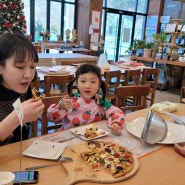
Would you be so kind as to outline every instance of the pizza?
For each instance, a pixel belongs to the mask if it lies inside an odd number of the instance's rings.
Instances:
[[[89,139],[91,139],[97,137],[99,135],[97,131],[98,130],[98,126],[97,128],[96,124],[91,124],[93,125],[89,128],[86,128],[85,131],[84,136]]]
[[[95,171],[100,171],[98,170],[104,169],[110,173],[114,178],[117,178],[123,176],[132,170],[134,166],[134,159],[133,154],[124,147],[120,146],[119,145],[109,141],[105,141],[97,140],[98,141],[92,140],[94,141],[89,141],[87,142],[88,148],[91,150],[80,153],[81,158],[85,161],[87,165],[91,166]]]
[[[91,126],[87,128],[85,128],[84,137],[88,139],[92,139],[98,137],[98,136],[106,134],[106,132],[104,131],[100,131],[98,127],[97,128],[96,124],[91,124]]]
[[[36,101],[45,97],[45,94],[39,91],[34,88],[31,90],[33,97]]]

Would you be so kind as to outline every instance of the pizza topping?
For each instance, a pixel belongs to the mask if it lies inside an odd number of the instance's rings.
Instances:
[[[91,124],[93,125],[89,128],[87,128],[86,127],[84,136],[89,139],[95,138],[96,137],[100,135],[101,134],[102,136],[103,132],[101,133],[96,132],[98,131],[98,126],[97,128],[96,124]],[[105,135],[105,132],[104,133]]]
[[[45,97],[45,94],[39,91],[34,88],[31,90],[31,91],[34,99],[37,100],[41,99]]]
[[[134,159],[132,153],[131,153],[125,148],[116,144],[111,142],[101,141],[91,141],[87,142],[88,146],[90,149],[90,151],[84,152],[80,154],[81,156],[87,164],[91,166],[95,171],[98,171],[102,169],[102,166],[103,168],[108,170],[111,175],[115,178],[121,177],[122,176],[126,174],[132,170],[134,165]]]

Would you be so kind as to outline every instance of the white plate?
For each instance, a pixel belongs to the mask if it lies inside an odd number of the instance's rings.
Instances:
[[[157,143],[166,144],[171,144],[185,142],[185,126],[172,123],[168,122],[166,122],[168,127],[168,132],[166,138],[160,142]],[[141,138],[141,136],[144,126],[146,118],[140,117],[127,124],[127,130],[132,134],[139,138]]]
[[[92,128],[92,124],[88,125],[79,127],[77,127],[70,129],[72,133],[73,132],[75,135],[76,133],[81,135],[78,136],[84,140],[88,140],[86,141],[96,139],[102,137],[103,137],[109,134],[110,133],[106,131],[98,127],[97,126],[98,130],[96,131],[98,134],[98,136],[93,138],[87,138],[84,136],[86,128]]]
[[[25,155],[32,157],[45,159],[56,160],[59,158],[67,146],[67,143],[58,143],[50,142],[43,140],[38,139],[32,143],[23,153]]]

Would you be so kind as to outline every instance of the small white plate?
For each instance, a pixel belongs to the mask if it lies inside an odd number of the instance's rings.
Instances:
[[[169,122],[165,122],[167,123],[168,131],[166,138],[160,142],[157,143],[166,144],[171,144],[185,142],[185,126],[172,123]],[[127,124],[127,129],[130,133],[139,138],[141,138],[141,136],[144,126],[146,118],[140,117]]]
[[[56,160],[59,158],[67,146],[69,144],[65,143],[59,143],[51,142],[39,139],[36,139],[23,153],[24,155],[32,157],[45,159]]]
[[[85,136],[85,132],[86,128],[92,128],[92,124],[88,125],[79,127],[77,127],[70,129],[72,133],[73,132],[75,134],[79,134],[81,135],[77,135],[84,140],[88,140],[86,141],[96,139],[98,138],[103,137],[109,134],[110,133],[96,126],[98,128],[96,132],[97,132],[98,136],[97,136],[93,138],[86,138]]]

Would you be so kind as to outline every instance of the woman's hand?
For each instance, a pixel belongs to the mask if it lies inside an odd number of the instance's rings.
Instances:
[[[111,123],[113,124],[109,127],[113,130],[111,131],[116,135],[120,135],[118,136],[122,135],[122,133],[121,128],[117,122],[113,122],[115,123]]]
[[[43,113],[45,106],[42,102],[42,100],[41,99],[37,101],[33,100],[35,99],[30,99],[28,100],[23,102],[22,105],[23,112],[24,116],[24,122],[31,122],[37,120],[39,115]]]

